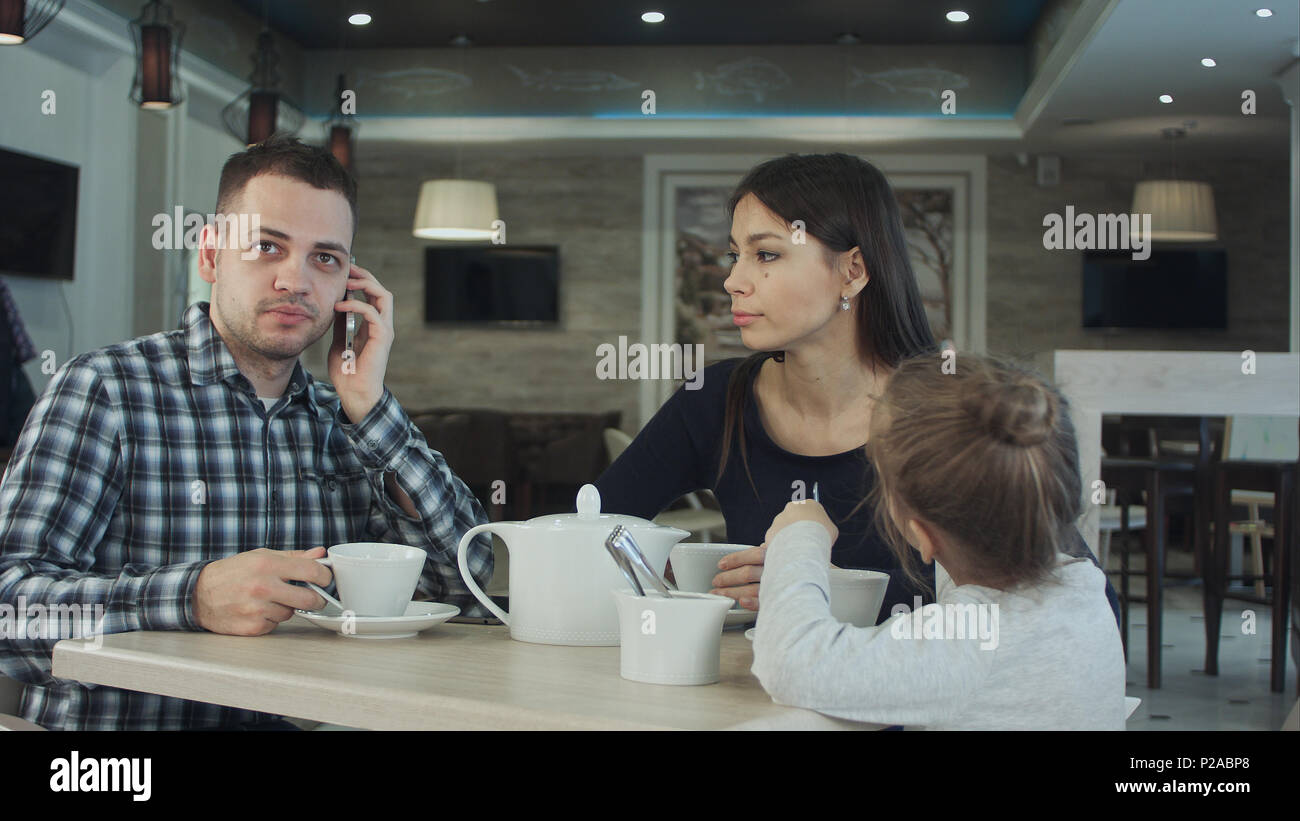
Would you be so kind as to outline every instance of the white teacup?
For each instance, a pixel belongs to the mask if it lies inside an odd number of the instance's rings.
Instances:
[[[830,605],[832,616],[839,621],[862,627],[875,625],[887,588],[890,577],[885,572],[831,567],[829,571]]]
[[[713,588],[712,580],[719,573],[718,562],[723,556],[752,548],[748,545],[713,543],[677,543],[670,552],[669,561],[672,567],[676,585],[681,592],[706,593]]]
[[[719,680],[720,641],[726,614],[735,602],[729,598],[710,594],[676,593],[670,599],[654,595],[638,596],[627,588],[612,591],[619,614],[620,632],[620,673],[623,678],[642,682],[673,685],[708,685]]]
[[[427,557],[426,551],[415,547],[381,543],[346,543],[328,548],[328,557],[315,560],[332,569],[339,598],[335,599],[315,584],[306,583],[325,599],[342,610],[361,616],[395,617],[404,615],[414,593]]]

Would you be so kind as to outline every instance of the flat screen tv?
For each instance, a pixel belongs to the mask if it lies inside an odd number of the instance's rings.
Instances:
[[[1227,329],[1226,253],[1223,249],[1153,248],[1147,260],[1134,260],[1131,251],[1086,251],[1083,255],[1083,328],[1195,329]]]
[[[0,242],[0,274],[70,280],[74,275],[79,168],[74,166],[0,148]]]
[[[448,324],[553,325],[558,323],[558,289],[559,267],[558,248],[554,246],[435,246],[425,249],[425,321],[429,324]]]

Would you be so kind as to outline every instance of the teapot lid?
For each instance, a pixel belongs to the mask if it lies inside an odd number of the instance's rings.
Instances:
[[[629,515],[601,513],[601,502],[599,490],[593,484],[585,484],[579,490],[576,499],[576,513],[568,514],[551,514],[535,517],[527,521],[528,525],[573,528],[584,528],[599,529],[609,532],[617,525],[622,525],[628,528],[660,528],[671,529],[643,518]]]

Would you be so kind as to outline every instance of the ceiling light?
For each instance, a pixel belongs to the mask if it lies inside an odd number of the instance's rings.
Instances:
[[[659,23],[664,21],[665,16],[662,12],[656,11],[647,11],[641,15],[642,21],[648,23]]]
[[[950,22],[965,22],[969,20],[969,15],[967,12],[960,10],[954,10],[947,12],[946,17]]]
[[[1213,67],[1217,65],[1216,61],[1212,58],[1202,58],[1201,63],[1204,67]]]
[[[348,19],[349,23],[356,26],[363,26],[369,24],[372,20],[371,14],[363,13],[357,13],[352,15]]]
[[[1271,17],[1273,13],[1270,9],[1266,8],[1260,8],[1255,11],[1256,16],[1262,18],[1266,18]]]
[[[1168,94],[1161,94],[1158,99],[1162,103],[1168,104],[1173,102],[1173,97]]]

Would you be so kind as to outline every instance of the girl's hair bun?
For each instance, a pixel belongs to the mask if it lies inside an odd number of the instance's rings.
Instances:
[[[1034,380],[1024,379],[997,386],[992,392],[968,395],[963,402],[963,408],[979,425],[981,429],[997,441],[1021,447],[1028,447],[1040,444],[1049,438],[1056,424],[1059,411],[1056,396]]]

